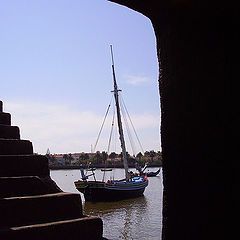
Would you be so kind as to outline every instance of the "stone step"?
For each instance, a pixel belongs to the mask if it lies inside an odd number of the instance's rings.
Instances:
[[[4,111],[3,110],[3,103],[4,102],[0,101],[0,112]]]
[[[2,227],[15,227],[19,226],[37,224],[56,221],[68,220],[74,218],[78,218],[83,217],[82,210],[82,205],[81,198],[79,194],[61,192],[61,193],[48,194],[44,195],[18,197],[4,198],[0,198],[0,221]]]
[[[48,165],[48,160],[46,156],[40,155],[9,155],[1,156],[0,154],[0,177],[4,177],[25,176],[35,176],[44,177],[49,176],[50,173]]]
[[[3,112],[0,111],[0,124],[7,125],[11,125],[11,114]]]
[[[16,126],[12,126],[4,125],[0,124],[0,138],[9,139],[20,139],[20,132],[18,127]]]
[[[24,176],[20,177],[0,177],[0,198],[18,197],[21,196],[31,196],[45,194],[56,193],[61,191],[54,183],[50,178],[44,178],[42,179],[36,176]]]
[[[33,154],[33,147],[31,142],[27,140],[4,139],[0,139],[0,155],[20,155],[29,154]]]
[[[105,240],[102,236],[103,232],[103,225],[102,220],[98,217],[85,217],[85,216],[81,218],[77,218],[69,220],[53,222],[25,226],[15,227],[0,229],[0,240],[16,240],[25,239],[44,240],[42,239],[49,240],[64,240],[68,239],[75,240]]]

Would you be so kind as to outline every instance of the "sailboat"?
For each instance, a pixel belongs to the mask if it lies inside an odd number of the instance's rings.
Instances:
[[[98,181],[96,179],[94,173],[90,174],[94,176],[94,180],[90,181],[84,172],[84,169],[80,169],[82,178],[74,183],[77,190],[84,194],[85,201],[114,201],[142,196],[146,187],[148,186],[148,180],[146,174],[140,172],[137,176],[130,173],[128,167],[127,155],[124,136],[119,103],[119,90],[116,79],[115,73],[113,56],[112,45],[110,45],[112,61],[112,70],[113,76],[114,90],[113,90],[115,102],[117,117],[118,128],[119,136],[122,152],[124,171],[125,169],[125,178],[118,180]]]

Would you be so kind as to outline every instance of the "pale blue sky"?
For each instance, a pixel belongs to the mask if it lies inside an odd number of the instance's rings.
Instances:
[[[90,145],[94,143],[101,121],[111,97],[112,84],[111,61],[109,44],[113,44],[116,74],[119,86],[123,91],[123,97],[135,124],[145,150],[160,150],[159,135],[159,117],[158,66],[156,52],[156,41],[150,20],[142,15],[129,9],[104,0],[0,0],[0,99],[4,101],[6,111],[12,112],[13,125],[18,125],[21,129],[21,137],[33,141],[35,152],[46,153],[48,146],[53,153],[90,151]],[[99,150],[105,150],[102,145]]]

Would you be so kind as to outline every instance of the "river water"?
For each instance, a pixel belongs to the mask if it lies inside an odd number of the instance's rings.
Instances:
[[[162,218],[162,195],[163,191],[162,176],[162,169],[157,177],[149,177],[149,184],[144,193],[144,196],[142,197],[114,202],[106,202],[92,203],[84,201],[84,195],[77,191],[73,182],[80,179],[80,170],[51,170],[50,174],[52,178],[63,191],[75,193],[79,193],[82,197],[84,213],[85,215],[98,216],[103,220],[103,229],[104,233],[103,236],[109,239],[116,240],[161,240]],[[113,177],[116,179],[124,178],[124,169],[116,169],[110,172],[105,172],[105,179],[107,180]],[[103,172],[98,168],[95,172],[97,180],[102,180],[103,176]],[[147,168],[151,171],[155,171],[159,168]]]

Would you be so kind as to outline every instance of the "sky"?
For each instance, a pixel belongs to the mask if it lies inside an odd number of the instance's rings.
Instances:
[[[126,105],[132,121],[144,151],[161,150],[160,139],[160,107],[158,85],[158,65],[156,49],[156,41],[153,28],[150,20],[141,14],[120,5],[103,0],[0,0],[0,98],[4,103],[4,111],[12,114],[12,125],[19,126],[21,138],[32,141],[35,153],[46,154],[48,147],[51,153],[63,153],[90,152],[95,144],[107,107],[112,97],[113,82],[111,64],[110,43],[113,47],[115,68],[118,85],[122,91],[121,95]],[[105,122],[110,126],[105,126],[98,144],[96,150],[103,151],[107,150],[111,121],[111,117]],[[137,142],[135,152],[141,151]],[[118,147],[111,150],[119,152]],[[128,145],[127,150],[132,153]]]

